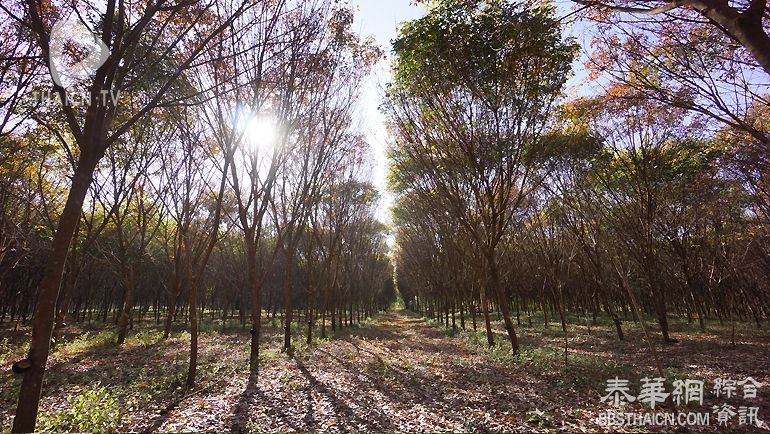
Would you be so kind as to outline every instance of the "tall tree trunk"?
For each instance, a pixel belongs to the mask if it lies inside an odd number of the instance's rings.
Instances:
[[[53,335],[52,336],[52,348],[54,348],[57,344],[61,330],[64,327],[66,315],[69,309],[79,272],[79,267],[76,259],[73,258],[74,254],[69,259],[72,265],[72,269],[67,273],[65,281],[58,298],[57,307],[57,311]],[[75,316],[77,320],[77,313]]]
[[[505,295],[505,291],[501,288],[499,275],[496,262],[493,251],[488,256],[488,262],[490,274],[490,283],[493,287],[493,291],[497,296],[499,305],[503,318],[506,330],[510,340],[512,347],[513,354],[518,354],[519,350],[518,340],[515,331],[510,315],[509,304],[507,297]]]
[[[286,252],[285,256],[286,260],[286,266],[284,270],[283,281],[284,315],[284,336],[283,351],[290,354],[294,351],[291,343],[291,324],[293,317],[292,294],[292,274],[291,276],[293,255],[291,252]]]
[[[39,288],[37,302],[35,306],[30,347],[27,357],[32,367],[24,374],[17,404],[12,431],[16,433],[27,432],[34,432],[42,385],[50,347],[55,318],[55,310],[63,272],[73,236],[79,220],[85,196],[92,181],[92,176],[98,158],[86,158],[84,151],[79,160],[65,206],[60,217],[52,243],[52,250],[47,262]]]
[[[176,304],[175,297],[170,294],[169,297],[166,317],[164,321],[164,333],[163,338],[166,339],[170,336],[173,318],[175,314],[176,308]]]
[[[328,289],[326,289],[323,296],[324,300],[323,301],[323,306],[321,312],[321,338],[324,339],[326,338],[326,317],[328,306]]]
[[[311,287],[308,297],[306,310],[307,314],[307,342],[306,342],[308,346],[312,344],[312,334],[314,314],[313,306],[314,292]]]
[[[609,303],[605,299],[604,304],[606,310],[611,316],[613,322],[616,328],[617,335],[619,340],[624,341],[624,335],[622,329],[622,323],[616,311],[610,307]]]
[[[664,294],[660,292],[655,303],[656,305],[656,312],[663,340],[666,344],[674,341],[670,338],[669,329],[669,325],[667,319],[667,315]]]
[[[124,300],[119,318],[117,344],[122,345],[125,341],[128,329],[128,325],[132,315],[134,295],[135,283],[135,270],[132,264],[130,265],[124,276],[125,288]]]
[[[248,278],[250,293],[250,305],[252,325],[251,334],[250,369],[250,381],[256,381],[258,373],[259,351],[259,346],[261,327],[261,286],[258,278],[257,261],[257,253],[256,244],[247,234],[247,260]]]
[[[476,314],[477,314],[476,309],[477,311],[475,304],[475,297],[471,297],[471,304],[470,309],[472,317],[472,325],[474,332],[477,331],[477,327]]]
[[[178,270],[176,271],[173,278],[171,287],[167,297],[167,310],[164,325],[164,332],[163,339],[167,339],[170,335],[173,320],[176,314],[177,301],[181,292],[181,283]]]
[[[488,303],[486,295],[486,285],[480,285],[480,300],[482,307],[485,322],[485,326],[488,345],[489,347],[493,347],[495,344],[494,337],[492,333],[491,326]]]
[[[195,382],[197,366],[199,325],[198,322],[198,283],[193,281],[190,286],[189,293],[190,315],[190,355],[188,373],[186,383],[188,389],[194,386]]]
[[[72,268],[67,275],[62,291],[59,296],[58,311],[56,319],[56,328],[62,328],[71,302],[79,274],[79,265],[74,258],[70,258],[70,261]]]

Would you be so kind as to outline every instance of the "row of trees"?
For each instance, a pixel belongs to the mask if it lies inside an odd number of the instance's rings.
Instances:
[[[0,319],[31,321],[32,339],[28,357],[14,366],[24,373],[13,432],[33,432],[51,339],[68,320],[116,319],[118,345],[123,343],[133,323],[146,314],[162,322],[167,337],[174,321],[184,318],[190,329],[190,361],[187,384],[192,387],[196,376],[199,322],[205,309],[225,320],[234,312],[251,330],[250,378],[256,381],[263,311],[282,312],[285,352],[293,351],[291,328],[297,310],[304,312],[308,343],[318,322],[321,332],[352,323],[390,304],[395,296],[384,228],[374,217],[378,193],[364,179],[368,146],[357,129],[355,110],[362,81],[382,53],[351,31],[353,12],[328,0],[173,2],[159,1],[127,4],[113,1],[88,3],[22,2],[2,6],[2,151],[0,191]],[[69,81],[52,85],[56,101],[47,100],[51,83],[48,73],[52,28],[68,18],[90,29],[110,51],[95,74],[67,75]],[[76,64],[82,55],[76,48],[63,59]],[[83,104],[72,104],[78,94]]]
[[[744,45],[726,29],[703,20],[687,1],[641,10],[626,4],[581,2],[579,13],[595,22],[594,50],[586,63],[601,89],[596,95],[565,100],[563,89],[576,54],[575,43],[560,33],[565,20],[555,18],[555,10],[538,4],[514,4],[504,1],[479,3],[459,1],[432,2],[428,16],[407,25],[395,43],[395,78],[385,107],[396,142],[391,152],[391,183],[399,195],[396,207],[398,284],[408,306],[454,323],[458,313],[463,327],[467,314],[483,313],[489,345],[494,345],[489,312],[496,308],[502,317],[514,353],[519,350],[514,322],[538,309],[558,316],[565,331],[567,311],[608,315],[614,320],[619,340],[624,338],[621,318],[649,314],[656,318],[663,340],[672,342],[668,322],[670,314],[686,316],[690,321],[751,319],[759,325],[770,315],[770,233],[768,229],[768,126],[767,74],[751,46]],[[754,2],[734,13],[753,14]],[[760,18],[767,26],[768,12],[764,4]]]

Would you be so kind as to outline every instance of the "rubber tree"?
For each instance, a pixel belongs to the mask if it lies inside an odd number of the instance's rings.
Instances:
[[[499,244],[513,224],[521,203],[544,181],[543,167],[532,154],[538,147],[553,104],[560,94],[576,52],[576,44],[562,38],[559,24],[548,7],[530,7],[498,1],[477,5],[473,2],[446,1],[434,3],[425,17],[406,24],[393,44],[395,54],[394,79],[389,88],[385,110],[391,121],[397,142],[392,159],[398,191],[411,190],[453,216],[473,240],[486,264],[484,284],[489,294],[496,297],[514,353],[518,353],[518,341],[510,318],[509,301],[501,282],[499,263]]]
[[[71,137],[77,150],[77,163],[71,175],[71,183],[63,210],[59,216],[35,305],[31,339],[27,362],[29,366],[23,377],[12,430],[16,432],[34,432],[55,318],[56,305],[66,260],[87,192],[92,182],[94,172],[105,151],[137,122],[160,105],[179,79],[208,46],[212,38],[226,28],[232,20],[250,6],[251,2],[243,2],[228,16],[218,16],[214,3],[203,5],[189,3],[149,2],[142,8],[130,7],[121,1],[109,0],[101,5],[91,5],[90,9],[104,11],[95,24],[87,27],[100,29],[97,35],[108,51],[105,61],[94,74],[76,84],[78,91],[85,91],[87,103],[84,108],[67,104],[69,91],[56,82],[52,87],[62,104],[57,106],[59,116],[66,120],[67,131],[61,137]],[[5,12],[20,10],[22,15],[12,17],[30,29],[35,41],[40,61],[51,59],[50,37],[52,24],[59,18],[71,15],[77,16],[68,5],[62,4],[53,7],[48,3],[30,0],[19,4],[19,8],[4,8]],[[173,67],[168,73],[159,74],[153,57],[147,53],[178,52],[172,59]],[[121,103],[119,94],[131,99],[132,103]],[[141,95],[129,95],[134,87]]]

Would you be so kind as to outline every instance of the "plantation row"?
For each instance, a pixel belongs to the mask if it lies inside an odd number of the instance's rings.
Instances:
[[[116,345],[124,345],[132,326],[152,312],[167,337],[177,322],[189,326],[189,365],[185,387],[196,384],[201,319],[207,310],[236,315],[250,332],[250,377],[257,380],[263,311],[281,312],[284,352],[293,352],[292,323],[302,320],[310,343],[317,326],[321,333],[362,320],[395,300],[386,229],[375,217],[379,197],[366,172],[370,164],[369,149],[356,118],[363,80],[382,55],[381,50],[352,31],[353,10],[330,1],[223,1],[206,4],[147,2],[146,7],[114,2],[72,5],[17,2],[3,7],[3,85],[2,124],[0,168],[0,321],[32,328],[28,356],[14,364],[14,371],[23,374],[13,428],[14,432],[33,432],[51,345],[71,322],[114,321],[117,325]],[[106,61],[90,74],[67,68],[81,59],[58,45],[64,37],[76,38],[100,28]],[[68,103],[81,93],[90,97],[80,104]],[[6,77],[14,77],[19,86],[7,86]]]
[[[587,14],[599,22],[588,71],[609,81],[604,92],[563,101],[564,89],[580,47],[566,36],[553,8],[496,2],[480,6],[451,1],[431,9],[427,16],[406,25],[393,45],[397,58],[385,108],[396,142],[392,152],[391,181],[398,194],[394,212],[396,222],[398,286],[407,304],[434,317],[467,316],[467,312],[483,313],[490,346],[493,342],[488,311],[500,310],[514,354],[519,346],[513,319],[541,309],[559,318],[566,333],[565,313],[607,314],[613,319],[619,340],[624,338],[621,317],[653,314],[664,342],[674,341],[667,318],[673,314],[698,322],[749,320],[760,326],[770,315],[770,203],[768,192],[769,106],[758,80],[767,74],[742,64],[737,51],[716,61],[717,46],[739,51],[733,42],[708,25],[685,21],[686,10],[678,11],[676,25],[661,18],[636,22],[609,4]],[[729,87],[727,70],[743,72],[744,88]],[[709,81],[726,94],[715,95]]]

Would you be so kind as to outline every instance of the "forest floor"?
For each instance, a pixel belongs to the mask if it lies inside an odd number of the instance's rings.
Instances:
[[[564,336],[560,328],[523,325],[517,328],[523,350],[517,359],[512,356],[499,323],[494,324],[498,346],[488,350],[483,332],[454,331],[408,313],[399,312],[380,315],[373,321],[338,334],[334,340],[318,340],[312,348],[302,347],[293,358],[279,352],[279,329],[267,330],[258,384],[248,385],[248,331],[210,328],[202,335],[198,387],[184,391],[188,336],[184,331],[162,341],[156,329],[138,330],[121,349],[112,345],[113,331],[70,328],[50,360],[38,430],[159,432],[298,431],[510,432],[553,431],[582,432],[608,431],[596,423],[597,415],[613,407],[600,401],[608,378],[630,379],[632,391],[638,390],[640,378],[658,376],[640,331],[628,326],[626,342],[614,339],[609,325],[573,325],[568,328],[568,365],[564,365]],[[675,334],[681,343],[658,347],[669,384],[675,378],[701,379],[707,381],[706,404],[692,411],[712,413],[712,405],[759,406],[759,418],[770,420],[770,337],[765,330],[750,332],[748,327],[739,334],[735,347],[724,335],[726,329],[712,328],[709,333],[686,331]],[[764,384],[757,399],[746,401],[737,395],[728,400],[713,397],[709,390],[717,378],[743,379],[749,375]],[[8,431],[20,379],[5,371],[0,378],[0,419],[3,431]],[[6,367],[21,354],[10,345],[19,337],[6,330],[0,330],[0,363]],[[754,428],[738,427],[736,415],[725,431],[768,431],[767,421]],[[711,426],[687,427],[686,431],[719,431],[715,413],[711,415]],[[656,432],[676,427],[647,427],[620,430]],[[635,403],[625,411],[642,412]]]

